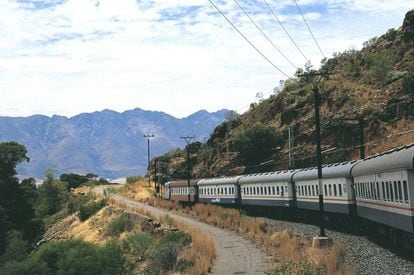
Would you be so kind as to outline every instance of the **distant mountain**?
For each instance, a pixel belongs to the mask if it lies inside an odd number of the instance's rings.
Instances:
[[[143,135],[148,134],[156,135],[151,141],[151,157],[159,155],[175,148],[184,146],[184,142],[179,137],[183,135],[194,135],[198,141],[206,141],[216,126],[223,122],[228,111],[222,110],[212,113],[203,110],[195,113],[185,118],[179,119],[162,112],[147,111],[138,108],[120,113],[111,110],[107,110],[91,113],[85,113],[69,118],[57,115],[50,117],[39,115],[27,117],[0,117],[0,141],[16,141],[26,146],[30,159],[30,163],[19,165],[18,173],[25,176],[42,177],[46,168],[53,168],[57,175],[64,172],[72,172],[83,173],[92,172],[107,177],[112,178],[136,174],[144,174],[147,168],[147,142]]]

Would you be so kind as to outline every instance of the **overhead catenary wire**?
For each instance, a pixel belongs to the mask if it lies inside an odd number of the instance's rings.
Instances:
[[[279,53],[290,65],[296,69],[299,68],[280,50],[274,43],[263,31],[256,23],[252,18],[246,11],[239,3],[237,0],[234,0],[235,3],[251,22],[267,40]]]
[[[325,57],[325,56],[321,48],[312,31],[303,14],[303,13],[296,0],[293,0],[297,8],[301,15],[304,22],[314,41],[323,57],[324,59]]]
[[[310,61],[309,60],[305,55],[291,36],[278,17],[274,11],[271,7],[266,0],[263,0],[269,10],[272,14],[273,16],[279,24],[285,33],[294,45],[296,48],[300,53],[302,55],[306,62]]]
[[[214,3],[212,0],[209,0],[209,1],[214,7],[226,20],[247,42],[260,54],[263,58],[277,70],[286,77],[289,78],[289,75],[287,74],[276,65],[268,58],[251,42],[227,17]]]

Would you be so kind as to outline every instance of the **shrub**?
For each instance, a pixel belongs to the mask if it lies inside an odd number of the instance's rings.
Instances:
[[[414,96],[414,73],[410,73],[403,78],[402,83],[403,91],[408,94],[410,94]]]
[[[183,273],[190,268],[194,266],[194,262],[190,260],[184,259],[180,259],[179,261],[178,259],[175,270],[181,273]]]
[[[70,214],[74,213],[80,210],[80,207],[86,204],[95,198],[90,192],[89,194],[76,196],[72,197],[69,201],[67,205],[67,212]]]
[[[168,242],[160,245],[157,249],[153,255],[151,256],[150,261],[147,268],[146,267],[145,273],[150,274],[161,274],[172,270],[176,263],[177,262],[178,248],[177,244],[173,242]]]
[[[188,233],[181,231],[173,231],[169,233],[161,240],[161,243],[173,242],[177,244],[179,247],[183,247],[190,244],[192,240],[191,235]]]
[[[128,176],[126,179],[127,184],[132,184],[136,182],[144,180],[144,177],[136,175],[130,175],[132,176]]]
[[[122,249],[124,253],[126,253],[130,254],[142,259],[145,258],[145,255],[149,248],[154,245],[155,241],[155,240],[151,235],[144,233],[142,234],[129,234],[122,242]]]
[[[97,201],[92,201],[84,205],[81,205],[79,211],[78,216],[81,221],[83,221],[87,219],[91,216],[93,215],[106,205],[107,203],[106,199],[101,199]]]
[[[41,275],[46,274],[92,274],[120,274],[122,270],[123,262],[121,251],[117,243],[111,242],[102,247],[91,244],[81,240],[67,240],[65,241],[51,242],[44,245],[28,259],[22,262],[9,262],[0,270],[0,274],[25,274],[30,275],[37,274]]]
[[[6,245],[4,253],[2,254],[0,258],[0,262],[15,261],[20,261],[24,259],[27,255],[29,252],[29,246],[27,242],[28,241],[25,241],[21,232],[14,230],[10,230],[12,231],[7,232]]]
[[[117,237],[123,232],[127,231],[131,231],[133,227],[133,223],[131,214],[124,212],[117,217],[108,224],[106,231],[108,235]]]
[[[378,52],[372,53],[368,56],[369,72],[369,73],[373,80],[376,80],[383,84],[387,81],[388,74],[390,73],[394,59],[391,55],[389,51],[385,50],[383,50]]]

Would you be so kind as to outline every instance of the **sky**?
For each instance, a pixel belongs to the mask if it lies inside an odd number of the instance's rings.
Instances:
[[[321,48],[322,54],[303,21],[301,14],[293,0],[211,0],[255,47],[259,50],[260,54],[233,28],[208,0],[0,0],[0,116],[26,116],[36,114],[73,116],[80,113],[110,109],[120,112],[138,107],[147,110],[162,111],[177,117],[184,117],[202,109],[216,111],[225,108],[241,113],[247,110],[250,104],[258,100],[257,94],[262,93],[266,98],[280,85],[280,81],[292,77],[298,67],[303,67],[308,59],[317,68],[323,56],[332,57],[333,52],[341,52],[351,48],[360,49],[364,41],[384,33],[389,29],[401,26],[405,13],[414,7],[414,0],[295,0]],[[268,41],[237,5],[238,3],[274,45]],[[283,26],[301,51],[301,53],[283,30]]]

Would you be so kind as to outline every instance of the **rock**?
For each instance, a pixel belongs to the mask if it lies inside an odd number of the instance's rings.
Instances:
[[[402,33],[404,41],[414,43],[414,10],[412,10],[406,13],[402,28]]]

